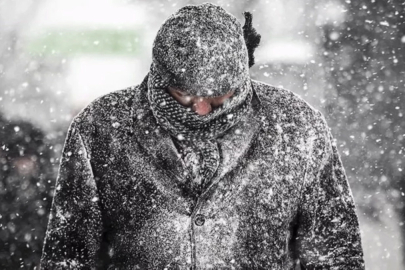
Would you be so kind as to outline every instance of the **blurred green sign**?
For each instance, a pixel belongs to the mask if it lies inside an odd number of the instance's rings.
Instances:
[[[60,55],[83,54],[109,54],[136,55],[138,51],[139,39],[138,33],[134,30],[116,30],[108,29],[86,30],[65,30],[52,30],[43,35],[33,38],[28,44],[28,50],[30,54],[45,55]]]

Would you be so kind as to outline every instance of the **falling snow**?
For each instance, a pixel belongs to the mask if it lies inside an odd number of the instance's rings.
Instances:
[[[77,13],[77,1],[36,1],[20,2],[5,0],[0,2],[0,232],[0,269],[38,269],[43,255],[43,269],[82,269],[105,266],[121,269],[182,269],[195,265],[201,268],[267,269],[291,269],[299,261],[308,268],[361,269],[363,250],[366,269],[403,269],[405,229],[405,153],[404,104],[405,37],[401,27],[404,23],[405,7],[401,1],[332,0],[325,3],[313,0],[284,1],[280,0],[252,1],[214,0],[243,24],[243,11],[253,13],[253,25],[263,38],[255,53],[256,64],[248,70],[257,96],[252,97],[252,109],[243,114],[243,118],[217,141],[220,154],[220,165],[203,193],[197,196],[187,193],[187,179],[198,175],[202,159],[197,153],[181,147],[176,141],[185,141],[186,135],[171,136],[156,122],[140,84],[150,66],[153,39],[163,20],[181,7],[207,1],[109,1],[83,0]],[[180,77],[195,73],[209,87],[194,90],[216,96],[216,78],[227,82],[229,71],[226,64],[217,67],[218,77],[207,71],[208,64],[225,60],[202,56],[207,65],[197,70],[185,62],[171,61]],[[214,49],[227,51],[224,56],[233,54],[229,39],[211,46],[198,36],[194,39],[196,51],[207,52]],[[227,113],[225,121],[239,119],[237,113]],[[244,70],[234,54],[234,70]],[[195,34],[189,28],[183,37],[183,41]],[[189,53],[184,47],[181,58]]]

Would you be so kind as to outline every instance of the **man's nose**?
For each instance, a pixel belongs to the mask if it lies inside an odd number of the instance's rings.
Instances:
[[[205,115],[211,112],[212,111],[212,107],[209,101],[209,100],[199,97],[197,97],[192,100],[192,110],[198,114],[201,115]]]

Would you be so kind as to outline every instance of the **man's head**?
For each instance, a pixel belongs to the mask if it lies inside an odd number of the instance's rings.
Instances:
[[[175,136],[184,140],[201,139],[212,139],[218,136],[240,121],[249,109],[253,94],[249,73],[249,68],[253,63],[253,52],[261,38],[251,26],[251,13],[245,13],[246,22],[244,27],[231,15],[219,6],[207,3],[197,6],[187,6],[182,8],[165,21],[158,33],[153,46],[153,60],[148,79],[148,97],[153,113],[159,124]]]
[[[241,25],[237,19],[220,7],[207,3],[197,6],[187,6],[180,9],[165,22],[160,29],[155,40],[153,50],[153,61],[156,67],[160,72],[169,74],[171,78],[170,86],[186,93],[191,96],[210,97],[222,96],[239,88],[249,77],[248,54]]]

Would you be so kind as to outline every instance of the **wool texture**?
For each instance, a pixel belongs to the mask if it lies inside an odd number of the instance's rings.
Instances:
[[[197,6],[187,6],[182,8],[168,19],[159,30],[155,39],[152,52],[152,57],[155,68],[160,69],[162,73],[170,73],[172,86],[180,88],[193,96],[221,96],[232,90],[238,90],[249,77],[248,55],[242,26],[236,18],[220,7],[207,3]]]
[[[289,91],[253,81],[253,87],[261,102],[261,109],[249,110],[249,114],[218,140],[223,165],[219,167],[213,181],[195,201],[184,194],[183,176],[184,168],[168,132],[160,127],[152,113],[146,97],[146,87],[137,86],[109,94],[93,102],[76,117],[70,128],[63,153],[41,263],[41,270],[68,269],[253,269],[296,270],[298,258],[305,269],[332,269],[363,270],[364,266],[359,227],[354,203],[341,161],[329,130],[321,114]]]

